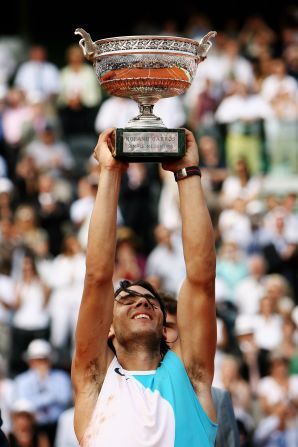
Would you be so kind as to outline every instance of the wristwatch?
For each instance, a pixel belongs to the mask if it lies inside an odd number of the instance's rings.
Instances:
[[[190,166],[178,170],[174,172],[174,177],[176,181],[176,182],[180,180],[184,179],[193,175],[197,175],[201,177],[201,171],[199,167],[200,166]]]

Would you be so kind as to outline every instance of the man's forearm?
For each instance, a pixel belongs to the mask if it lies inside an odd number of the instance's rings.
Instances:
[[[180,200],[180,207],[182,219],[182,232],[184,252],[187,274],[190,280],[207,282],[215,277],[215,251],[214,234],[211,220],[205,199],[201,183],[200,176],[193,176],[188,178],[178,181],[179,194]]]
[[[113,274],[116,242],[116,229],[117,209],[120,186],[121,178],[121,172],[118,170],[102,169],[100,174],[97,194],[90,222],[88,237],[87,252],[86,260],[87,274],[91,274],[97,277],[111,278]]]

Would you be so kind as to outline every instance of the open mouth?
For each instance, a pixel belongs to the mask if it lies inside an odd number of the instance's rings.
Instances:
[[[145,319],[149,320],[151,319],[149,315],[142,313],[140,314],[138,314],[133,317],[133,319]]]

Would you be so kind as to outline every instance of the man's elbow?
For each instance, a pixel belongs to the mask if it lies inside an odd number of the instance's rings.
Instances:
[[[210,287],[214,286],[215,282],[216,272],[216,264],[215,260],[211,259],[198,267],[195,262],[190,264],[187,268],[187,274],[188,280],[195,284],[202,285],[206,287]]]
[[[97,270],[93,269],[88,269],[87,265],[85,276],[85,287],[86,285],[93,286],[99,286],[108,282],[111,282],[113,275],[113,270],[109,271],[109,269],[102,269],[98,268]]]

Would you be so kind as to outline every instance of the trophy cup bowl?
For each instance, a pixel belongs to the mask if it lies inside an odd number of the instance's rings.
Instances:
[[[160,99],[183,94],[189,88],[196,72],[198,64],[204,60],[212,44],[209,39],[216,35],[216,31],[211,31],[199,41],[181,37],[145,35],[116,37],[98,40],[93,42],[89,34],[81,28],[77,28],[74,32],[82,37],[79,43],[86,58],[92,62],[100,85],[111,95],[130,98],[138,103],[140,114],[128,122],[124,129],[116,129],[116,151],[113,155],[117,158],[134,161],[160,161],[160,157],[165,158],[170,157],[181,158],[185,152],[184,129],[167,129],[161,118],[154,115],[153,110],[154,104]]]

